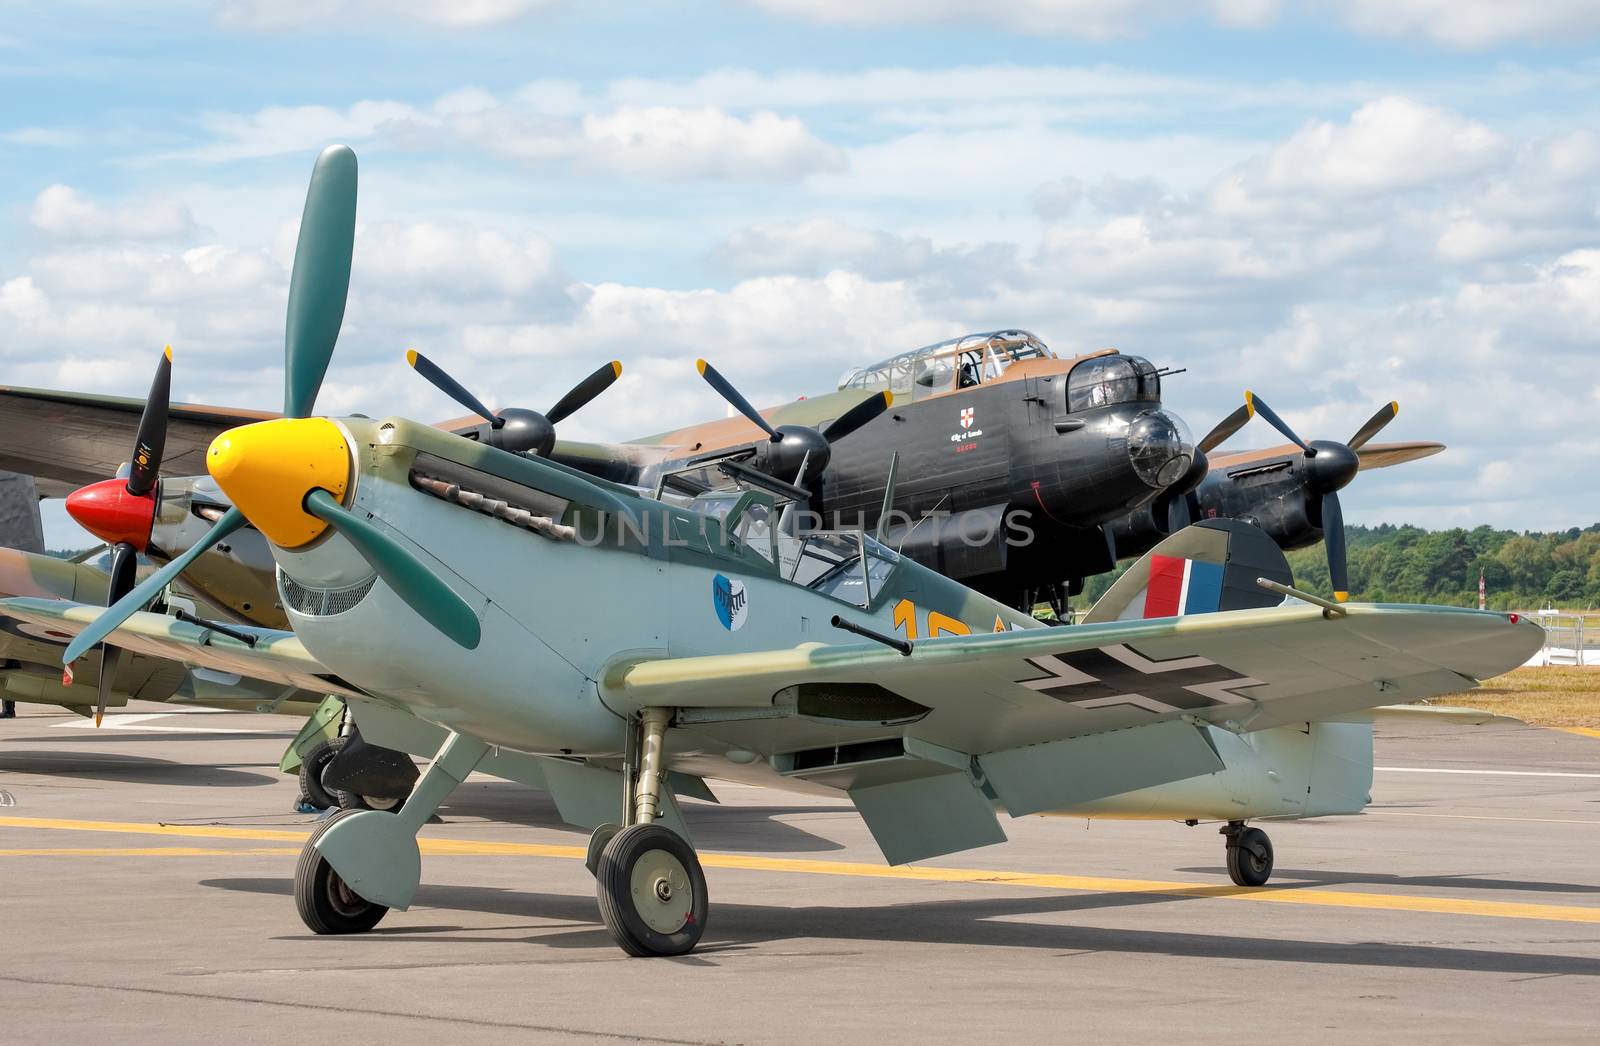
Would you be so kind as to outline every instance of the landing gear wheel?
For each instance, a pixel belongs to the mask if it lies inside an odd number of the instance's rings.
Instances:
[[[597,895],[603,923],[616,943],[627,953],[635,957],[683,955],[693,949],[702,936],[709,907],[705,877],[693,848],[675,832],[662,825],[653,823],[632,825],[619,831],[601,851],[597,876]]]
[[[1256,828],[1243,827],[1227,834],[1227,864],[1230,877],[1235,884],[1246,887],[1258,887],[1267,883],[1273,868],[1273,849],[1269,838],[1265,832]]]
[[[323,786],[321,779],[322,772],[343,747],[345,740],[342,736],[333,738],[316,746],[302,758],[299,774],[301,794],[309,805],[323,810],[340,806],[336,794]]]
[[[315,933],[325,935],[364,933],[375,927],[388,911],[388,907],[365,900],[345,883],[315,847],[315,843],[331,826],[349,814],[341,811],[320,824],[307,841],[298,859],[294,881],[294,893],[297,909],[305,925]]]
[[[398,812],[405,802],[406,797],[390,798],[359,794],[337,789],[332,791],[338,806],[345,810],[374,810],[393,813]]]

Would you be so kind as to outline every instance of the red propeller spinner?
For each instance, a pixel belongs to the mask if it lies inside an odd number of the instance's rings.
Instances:
[[[66,512],[83,528],[111,546],[124,542],[140,552],[145,552],[153,526],[157,504],[155,488],[141,494],[131,493],[127,479],[111,478],[82,487],[69,494],[65,501]]]

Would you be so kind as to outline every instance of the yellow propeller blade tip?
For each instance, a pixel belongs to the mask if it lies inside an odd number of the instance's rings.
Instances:
[[[622,363],[617,360],[611,361],[611,366],[613,371],[614,377],[620,377],[623,369]]]
[[[97,729],[101,727],[103,719],[103,713],[97,712],[95,718],[95,725]]]
[[[172,349],[170,343],[164,347],[164,358],[170,363],[172,360]]]
[[[1391,401],[1390,406],[1393,415],[1397,416],[1399,411],[1399,406],[1398,401]]]
[[[415,349],[408,349],[406,353],[406,357],[408,364],[414,368],[416,364],[419,354]]]
[[[697,371],[702,375],[704,375],[708,365],[705,359],[701,358],[696,360]]]
[[[1335,601],[1341,603],[1347,602],[1349,598],[1349,593],[1336,591],[1334,594]]]
[[[1253,394],[1250,390],[1246,390],[1244,394],[1246,407],[1250,416],[1253,417],[1255,410],[1253,399]]]
[[[891,406],[894,399],[892,392],[887,390],[882,393],[884,399],[885,407]]]

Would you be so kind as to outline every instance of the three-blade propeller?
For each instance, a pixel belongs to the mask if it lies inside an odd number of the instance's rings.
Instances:
[[[110,607],[125,597],[134,588],[138,553],[143,550],[154,517],[160,471],[166,440],[172,365],[171,345],[163,349],[139,423],[128,463],[117,472],[120,478],[85,487],[68,498],[69,513],[103,524],[89,529],[106,534],[110,556],[106,605]],[[101,725],[121,658],[119,648],[101,642],[95,717],[96,726]]]
[[[329,146],[317,159],[310,179],[294,260],[286,319],[284,415],[288,418],[310,418],[339,335],[347,301],[353,251],[357,192],[356,155],[345,146]],[[412,609],[458,643],[471,648],[480,640],[476,613],[453,589],[383,529],[352,514],[329,491],[313,489],[304,495],[304,509],[340,533]],[[221,516],[205,537],[117,600],[68,645],[63,660],[68,667],[156,597],[197,558],[247,523],[245,515],[235,506]],[[163,401],[159,414],[164,426],[166,409]]]
[[[763,451],[758,453],[757,465],[769,474],[792,483],[796,487],[807,489],[807,481],[825,471],[831,458],[832,444],[848,436],[881,415],[894,400],[889,391],[878,393],[862,401],[822,429],[800,425],[771,425],[730,382],[707,361],[700,358],[696,366],[704,379],[738,412],[768,434],[769,440]]]
[[[544,413],[522,408],[507,408],[497,413],[492,411],[459,382],[437,365],[415,350],[407,350],[407,361],[417,373],[462,406],[485,420],[487,426],[476,434],[480,441],[512,453],[550,457],[556,438],[554,426],[587,404],[614,383],[623,371],[620,361],[612,361],[600,366],[560,398],[552,408]]]
[[[1339,491],[1351,482],[1360,468],[1359,450],[1398,415],[1398,403],[1392,401],[1381,408],[1346,442],[1303,439],[1260,398],[1246,391],[1247,403],[1281,434],[1304,452],[1305,486],[1307,494],[1307,512],[1310,522],[1323,531],[1334,598],[1341,603],[1348,599],[1349,583],[1346,540]]]

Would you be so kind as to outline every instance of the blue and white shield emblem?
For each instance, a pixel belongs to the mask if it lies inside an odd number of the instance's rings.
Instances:
[[[744,582],[717,573],[713,579],[712,589],[714,609],[721,624],[730,631],[737,631],[744,625],[748,611],[748,600]]]

